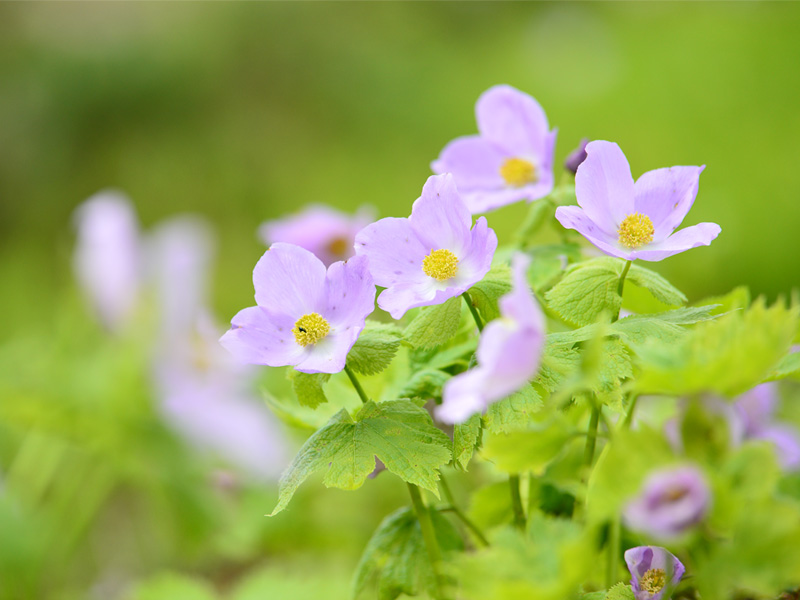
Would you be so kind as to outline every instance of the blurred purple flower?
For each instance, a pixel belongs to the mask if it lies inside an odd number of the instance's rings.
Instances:
[[[698,190],[700,174],[705,167],[680,166],[658,169],[645,173],[634,183],[627,160],[617,144],[605,141],[593,141],[586,146],[587,158],[577,170],[575,188],[579,206],[557,207],[556,217],[565,228],[576,230],[601,251],[609,255],[629,260],[657,261],[698,246],[710,244],[721,232],[719,225],[712,223],[701,223],[675,232],[693,204]]]
[[[711,494],[709,486],[703,474],[694,466],[683,466],[658,471],[651,474],[646,480],[640,494],[625,506],[623,516],[628,527],[634,530],[646,533],[658,538],[667,538],[676,536],[684,532],[704,518],[709,509]]]
[[[763,440],[771,443],[777,455],[779,464],[784,471],[791,472],[800,470],[800,432],[795,428],[789,425],[777,423],[763,427],[752,435],[752,439]]]
[[[720,423],[724,423],[728,430],[729,442],[732,447],[740,445],[744,438],[745,432],[742,420],[735,406],[721,398],[713,396],[704,396],[700,398],[701,408],[711,416],[718,418]],[[664,423],[664,433],[673,450],[677,453],[683,452],[684,447],[681,429],[688,406],[688,401],[684,399],[679,402],[678,414]]]
[[[535,99],[508,85],[497,85],[482,94],[475,105],[479,135],[459,137],[447,144],[431,167],[436,174],[452,173],[468,208],[473,214],[485,212],[522,200],[532,201],[546,196],[553,189],[553,155],[557,131],[550,131],[546,115]]]
[[[472,217],[460,197],[453,178],[450,174],[428,177],[420,198],[415,201],[410,218],[384,218],[366,227],[356,235],[356,255],[369,258],[369,269],[377,285],[387,288],[379,296],[378,305],[398,320],[411,308],[440,304],[453,297],[461,294],[483,278],[489,270],[497,244],[497,236],[488,226],[485,217],[479,218],[472,230]]]
[[[632,577],[631,584],[636,600],[661,600],[665,592],[673,590],[679,583],[685,572],[685,568],[679,559],[662,547],[654,546],[641,546],[628,549],[625,553],[624,558]]]
[[[589,142],[588,138],[583,138],[576,149],[568,155],[565,161],[564,166],[566,170],[576,175],[576,173],[579,167],[587,157],[586,147]]]
[[[302,247],[316,255],[328,267],[334,262],[347,259],[354,255],[353,247],[355,235],[374,220],[374,210],[370,207],[361,207],[354,216],[333,209],[324,205],[310,205],[301,212],[279,219],[265,222],[259,228],[259,236],[268,245],[278,242],[289,243]]]
[[[101,323],[111,331],[118,332],[127,325],[139,300],[142,274],[141,247],[138,222],[133,208],[128,198],[119,192],[111,191],[101,191],[82,203],[75,212],[75,221],[77,229],[77,241],[73,259],[73,264],[77,280],[94,308]]]
[[[531,259],[525,255],[517,252],[512,259],[513,281],[513,290],[499,300],[501,318],[489,322],[482,332],[477,352],[478,366],[452,378],[446,384],[443,391],[443,404],[437,408],[436,415],[439,420],[448,424],[462,423],[475,413],[483,412],[492,403],[507,397],[525,385],[535,376],[538,369],[545,338],[545,323],[543,314],[527,283],[527,269]]]
[[[737,413],[742,423],[745,435],[749,437],[756,435],[759,431],[771,423],[778,403],[777,385],[771,382],[759,385],[739,396],[734,406]]]
[[[344,368],[347,354],[365,326],[365,319],[374,309],[375,288],[366,257],[358,256],[347,261],[334,263],[327,270],[322,262],[309,251],[291,244],[275,243],[267,250],[255,267],[253,276],[257,306],[244,309],[234,316],[231,329],[220,339],[223,346],[244,363],[274,366],[293,366],[299,371],[310,373],[336,373]]]

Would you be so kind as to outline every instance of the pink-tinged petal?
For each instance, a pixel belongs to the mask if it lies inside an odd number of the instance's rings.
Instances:
[[[576,230],[597,248],[606,254],[628,260],[633,259],[633,251],[621,248],[616,239],[602,230],[580,207],[573,206],[557,207],[555,214],[556,219],[566,228]]]
[[[312,346],[309,346],[301,361],[295,364],[295,370],[307,373],[338,373],[344,369],[347,355],[355,342],[360,332],[363,328],[363,323],[361,326],[351,325],[344,329],[333,331],[325,338]]]
[[[455,277],[447,282],[448,287],[456,287],[463,288],[461,293],[481,280],[489,272],[498,243],[497,237],[494,231],[489,227],[485,217],[480,217],[470,233],[469,243],[459,258],[458,271]]]
[[[511,263],[513,286],[512,291],[501,298],[499,302],[499,307],[502,315],[523,325],[540,331],[543,339],[545,328],[545,318],[540,306],[533,294],[529,285],[527,275],[531,260],[529,256],[517,251],[513,256]]]
[[[463,193],[469,190],[485,190],[502,189],[506,184],[500,173],[500,168],[505,160],[509,157],[487,140],[479,136],[468,136],[455,139],[445,146],[437,160],[432,163],[431,168],[437,174],[451,173],[455,177],[459,190]]]
[[[616,237],[619,225],[626,216],[634,212],[634,183],[627,159],[617,144],[605,141],[593,141],[586,145],[587,157],[577,170],[575,181],[575,190],[578,204],[582,207],[591,221],[605,233]]]
[[[326,271],[324,264],[311,252],[298,246],[284,243],[275,243],[267,250],[257,264],[252,275],[255,288],[255,298],[258,305],[267,309],[272,313],[279,313],[297,318],[305,314],[315,312],[319,313],[324,306],[324,294]]]
[[[388,288],[398,285],[424,282],[427,278],[422,269],[423,260],[431,250],[424,247],[412,229],[408,219],[400,218],[384,218],[366,227],[356,235],[355,248],[357,256],[366,256],[369,260],[369,269],[376,285]]]
[[[233,317],[231,329],[222,336],[220,343],[238,360],[243,363],[265,365],[275,367],[293,365],[302,359],[305,349],[297,344],[292,330],[296,321],[288,315],[270,313],[260,306],[243,309]]]
[[[631,258],[649,261],[659,261],[673,255],[696,247],[709,245],[719,234],[721,230],[720,226],[714,223],[700,223],[700,224],[685,228],[673,234],[661,242],[648,244],[643,249],[631,252]]]
[[[441,304],[450,299],[463,293],[470,286],[453,287],[447,282],[439,282],[426,276],[426,281],[418,283],[399,284],[385,290],[378,296],[378,307],[387,312],[395,319],[401,319],[409,309]]]
[[[453,176],[449,173],[442,175],[435,175],[428,178],[423,188],[421,196],[414,202],[411,215],[408,220],[416,236],[427,250],[426,255],[432,250],[441,249],[449,249],[458,256],[462,255],[465,248],[469,246],[472,221],[471,213],[459,195]]]
[[[545,140],[549,130],[548,120],[542,108],[534,98],[508,85],[499,85],[491,88],[482,94],[476,104],[476,117],[479,131],[482,136],[512,156],[532,155],[538,158],[544,156],[546,149]]]
[[[482,393],[485,387],[484,373],[478,367],[456,376],[447,381],[443,389],[443,403],[435,409],[436,418],[446,424],[457,424],[465,422],[474,414],[481,413],[486,409],[487,405]]]
[[[356,256],[347,261],[334,263],[329,267],[326,282],[326,306],[322,314],[329,322],[334,329],[357,324],[363,329],[365,319],[375,309],[375,286],[369,270],[369,262],[367,256]]]
[[[698,167],[690,166],[673,166],[673,167],[658,169],[644,173],[635,183],[635,211],[647,215],[651,220],[655,229],[653,243],[658,243],[671,234],[681,223],[692,206],[698,191],[699,177],[705,166]]]

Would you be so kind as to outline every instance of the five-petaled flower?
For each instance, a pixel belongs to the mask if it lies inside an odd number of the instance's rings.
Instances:
[[[447,144],[431,167],[435,173],[452,173],[468,207],[473,214],[485,212],[522,200],[532,201],[546,196],[553,188],[553,156],[557,130],[550,131],[546,114],[535,99],[508,85],[497,85],[482,94],[475,105],[479,135],[459,137]]]
[[[265,222],[259,228],[259,237],[268,245],[279,242],[295,244],[312,252],[327,266],[337,261],[349,259],[354,253],[353,244],[356,233],[373,221],[373,210],[369,207],[362,207],[352,216],[326,206],[314,204],[305,208],[302,212],[279,219]]]
[[[702,473],[695,467],[687,465],[657,471],[651,474],[646,480],[640,494],[626,505],[623,516],[627,526],[634,530],[647,533],[658,538],[668,538],[680,535],[704,518],[709,509],[711,493],[708,483]]]
[[[641,546],[628,549],[625,553],[624,557],[631,575],[631,585],[636,600],[661,600],[665,593],[674,589],[679,583],[685,572],[685,568],[679,559],[662,547],[654,546]]]
[[[545,338],[544,316],[527,283],[527,270],[530,260],[525,254],[514,254],[512,262],[513,280],[513,290],[499,300],[501,317],[487,324],[482,333],[477,351],[478,366],[450,379],[443,389],[443,403],[437,410],[437,417],[445,423],[462,423],[475,413],[483,412],[491,404],[517,391],[525,385],[536,375]]]
[[[264,254],[255,267],[253,276],[257,306],[244,309],[233,318],[231,328],[219,341],[244,363],[274,366],[293,366],[299,371],[310,373],[336,373],[344,368],[347,354],[365,326],[365,319],[374,309],[375,287],[367,266],[367,257],[355,257],[347,261],[334,263],[327,270],[322,262],[308,250],[289,244],[275,243]]]
[[[490,268],[498,239],[484,217],[479,218],[473,229],[471,214],[460,197],[452,176],[446,174],[428,178],[421,195],[414,203],[410,218],[384,218],[366,227],[356,235],[355,249],[358,256],[368,257],[370,270],[376,285],[387,288],[379,296],[378,305],[398,320],[411,308],[440,304],[453,297],[463,293],[483,278]]]
[[[720,226],[714,223],[701,223],[675,232],[693,204],[698,190],[700,174],[705,167],[677,166],[653,170],[645,173],[634,183],[627,160],[617,144],[605,141],[592,141],[586,147],[587,157],[577,170],[575,188],[578,206],[558,207],[555,216],[564,227],[577,230],[590,242],[606,254],[628,260],[658,261],[691,248],[709,244],[720,234]]]

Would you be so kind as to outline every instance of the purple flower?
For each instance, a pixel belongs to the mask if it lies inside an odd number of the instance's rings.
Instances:
[[[499,300],[501,318],[488,323],[482,333],[477,351],[478,366],[450,379],[443,389],[443,404],[437,408],[436,416],[445,423],[462,423],[475,413],[482,412],[491,404],[515,392],[525,385],[536,375],[545,338],[544,316],[529,287],[526,276],[530,258],[517,252],[512,261],[514,289]]]
[[[454,175],[465,202],[472,213],[486,212],[524,199],[530,201],[545,197],[553,189],[553,155],[557,131],[550,131],[546,115],[535,99],[507,85],[497,85],[483,93],[476,103],[476,113],[479,135],[460,137],[450,142],[431,165],[433,171],[438,174],[449,172]]]
[[[415,201],[410,218],[384,218],[368,226],[356,235],[356,255],[369,257],[369,268],[376,285],[388,288],[379,295],[378,305],[398,320],[411,308],[440,304],[453,297],[461,294],[483,278],[490,268],[497,243],[497,236],[488,226],[485,218],[479,218],[473,229],[471,215],[460,197],[452,176],[447,174],[428,178],[420,198]]]
[[[253,276],[257,306],[244,309],[233,318],[231,328],[219,341],[242,362],[276,367],[292,365],[299,371],[310,373],[335,373],[343,370],[347,354],[365,325],[365,319],[374,309],[375,288],[366,257],[355,257],[347,261],[334,263],[327,270],[322,262],[309,251],[291,244],[275,243],[267,250],[255,267]]]
[[[141,252],[138,222],[133,208],[127,197],[116,191],[102,191],[87,200],[76,210],[77,243],[73,259],[74,270],[79,283],[93,306],[102,324],[111,331],[119,332],[128,322],[138,302],[141,283]]]
[[[576,175],[576,173],[578,168],[587,157],[586,147],[589,142],[588,138],[583,138],[576,149],[571,153],[567,157],[564,164],[565,169]]]
[[[617,144],[604,141],[592,141],[586,147],[587,157],[577,171],[575,185],[578,206],[558,207],[555,216],[565,228],[576,230],[601,251],[609,255],[629,260],[657,261],[698,246],[710,244],[720,233],[720,227],[713,223],[703,223],[675,232],[694,202],[699,187],[699,175],[705,167],[680,166],[658,169],[645,173],[634,183],[627,160]]]
[[[662,547],[654,546],[641,546],[628,549],[624,556],[627,565],[632,577],[631,584],[636,600],[660,600],[666,591],[671,591],[678,585],[685,572],[685,568],[679,559]]]
[[[667,538],[677,536],[703,519],[708,512],[711,494],[709,486],[701,472],[693,466],[684,466],[657,471],[651,474],[646,480],[641,493],[626,506],[623,514],[626,524],[633,530],[644,532],[659,538]]]
[[[349,215],[323,205],[310,205],[301,212],[284,218],[263,223],[259,228],[259,236],[268,245],[278,242],[289,243],[299,246],[313,253],[327,266],[337,261],[349,259],[354,253],[353,246],[355,234],[374,220],[374,211],[368,207],[363,207],[354,215]]]
[[[743,424],[745,435],[749,437],[756,435],[759,431],[771,423],[778,401],[777,387],[775,383],[771,382],[759,385],[739,396],[734,407]]]
[[[785,471],[796,471],[800,470],[800,432],[795,428],[786,424],[775,423],[767,426],[757,431],[752,437],[752,439],[763,440],[769,442],[773,447],[777,455],[780,466]]]

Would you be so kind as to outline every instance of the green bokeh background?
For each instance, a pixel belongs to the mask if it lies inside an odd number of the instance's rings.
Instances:
[[[252,302],[251,270],[264,249],[255,236],[258,223],[321,201],[351,212],[363,204],[375,204],[381,216],[406,216],[430,171],[429,163],[452,137],[475,132],[473,102],[489,86],[506,82],[537,97],[558,130],[557,165],[585,137],[619,142],[635,174],[664,166],[705,163],[698,199],[685,224],[714,220],[723,232],[709,248],[696,249],[654,266],[693,299],[724,292],[741,283],[772,298],[797,287],[800,220],[800,110],[800,3],[291,3],[0,4],[0,339],[10,341],[54,329],[60,307],[74,300],[71,215],[78,204],[101,188],[115,187],[132,196],[144,227],[179,213],[194,212],[210,218],[219,236],[213,300],[221,322]],[[266,551],[293,564],[298,577],[265,586],[283,597],[342,597],[358,553],[381,516],[406,501],[402,484],[380,477],[371,487],[379,501],[311,485],[299,494],[294,509],[266,524],[261,516],[275,499],[272,491],[244,502],[231,546],[262,535]],[[516,204],[488,217],[502,240],[507,239],[527,208]],[[217,582],[228,577],[225,565],[183,557],[190,568]],[[235,563],[234,579],[254,565],[244,564]],[[273,571],[257,576],[270,581]]]

